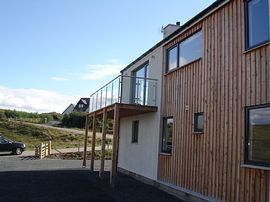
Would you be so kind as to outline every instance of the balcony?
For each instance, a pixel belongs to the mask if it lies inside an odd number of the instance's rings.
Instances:
[[[104,170],[105,148],[107,129],[107,122],[108,118],[113,118],[113,141],[112,164],[110,176],[110,180],[111,184],[114,184],[117,170],[118,149],[119,139],[119,132],[120,118],[124,117],[137,115],[147,113],[157,112],[157,80],[148,78],[140,77],[124,76],[120,75],[94,93],[90,97],[89,112],[86,117],[84,151],[83,166],[86,166],[87,154],[87,144],[89,124],[89,120],[92,119],[92,142],[91,163],[90,170],[94,172],[95,152],[97,119],[102,118],[102,125],[101,158],[99,176],[102,177]]]
[[[125,105],[133,106],[133,108],[139,108],[143,110],[148,106],[152,109],[152,107],[156,108],[157,104],[157,80],[155,79],[139,77],[125,76],[120,75],[101,88],[95,92],[90,96],[89,113],[97,112],[104,108],[112,106],[115,104],[121,104],[121,106],[127,106]]]

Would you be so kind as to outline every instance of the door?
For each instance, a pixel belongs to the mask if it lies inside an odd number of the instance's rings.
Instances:
[[[132,103],[142,105],[146,105],[147,103],[147,87],[148,69],[148,63],[145,64],[133,72],[134,79],[133,80],[133,88],[132,99]]]
[[[11,150],[11,146],[9,142],[10,141],[8,141],[2,137],[0,137],[0,151],[2,152],[6,151],[10,151]]]

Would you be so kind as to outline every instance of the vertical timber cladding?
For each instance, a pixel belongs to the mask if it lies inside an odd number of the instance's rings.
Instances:
[[[163,107],[162,116],[174,116],[173,148],[172,156],[159,154],[159,179],[210,197],[227,201],[268,201],[268,196],[269,171],[240,167],[244,162],[245,112],[245,106],[256,105],[270,103],[270,66],[269,62],[270,52],[270,44],[245,53],[245,37],[244,0],[233,0],[167,44],[164,48],[164,55],[166,55],[166,49],[187,37],[201,28],[203,32],[203,55],[202,59],[164,75],[163,90]],[[193,134],[193,117],[195,112],[204,112],[205,117],[204,124],[204,134]]]

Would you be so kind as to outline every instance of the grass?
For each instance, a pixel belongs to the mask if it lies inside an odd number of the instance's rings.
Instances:
[[[83,147],[84,143],[84,135],[72,132],[62,131],[58,129],[48,128],[32,125],[27,124],[22,122],[12,121],[0,121],[0,132],[7,138],[18,141],[24,142],[27,146],[26,150],[34,150],[35,146],[36,145],[42,142],[52,141],[52,148],[58,148],[56,149],[65,148],[73,148],[78,146]],[[98,137],[96,144],[100,145],[101,141]],[[92,144],[91,143],[91,138],[88,138],[88,145]]]
[[[47,158],[56,159],[60,159],[67,160],[65,159],[72,160],[82,160],[83,158],[83,152],[71,152],[69,153],[62,153],[52,154],[46,157]],[[105,160],[110,160],[112,157],[112,150],[106,150],[105,153]],[[100,160],[101,156],[101,151],[95,151],[95,160]],[[92,151],[88,151],[87,154],[88,160],[90,160],[91,152]]]

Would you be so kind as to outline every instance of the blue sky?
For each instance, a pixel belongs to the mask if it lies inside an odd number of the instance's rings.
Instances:
[[[177,21],[184,23],[209,5],[215,1],[211,0],[200,1],[196,0],[183,1],[175,0],[150,0],[146,1],[140,0],[135,1],[117,0],[23,0],[1,0],[0,5],[0,68],[1,72],[0,87],[0,108],[6,108],[38,112],[53,111],[62,112],[71,102],[76,103],[79,97],[87,97],[93,92],[119,74],[119,71],[162,39],[161,27]]]

